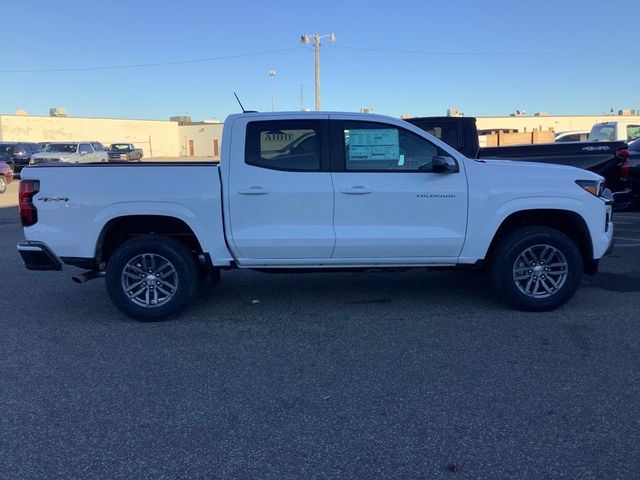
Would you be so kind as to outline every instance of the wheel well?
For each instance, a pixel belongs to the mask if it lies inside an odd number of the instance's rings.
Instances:
[[[96,250],[96,257],[97,263],[107,262],[116,249],[131,238],[142,235],[153,234],[168,236],[174,238],[182,243],[188,248],[198,254],[204,252],[195,234],[185,222],[174,217],[154,215],[136,215],[116,218],[109,221],[103,229],[99,238]]]
[[[574,212],[564,210],[546,209],[538,209],[534,210],[526,210],[514,213],[505,219],[500,226],[493,239],[485,258],[490,261],[494,251],[500,240],[508,233],[520,227],[527,226],[542,226],[556,229],[571,238],[578,247],[583,259],[584,269],[586,273],[591,273],[592,269],[597,269],[597,261],[593,261],[593,248],[591,238],[587,224],[581,216]]]

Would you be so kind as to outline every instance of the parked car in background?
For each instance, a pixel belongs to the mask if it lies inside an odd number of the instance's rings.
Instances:
[[[630,190],[625,172],[628,165],[627,143],[622,141],[592,143],[586,142],[576,142],[540,144],[531,144],[480,148],[475,117],[419,117],[406,120],[439,138],[470,158],[508,160],[519,162],[530,162],[566,165],[588,170],[604,177],[606,186],[614,193],[614,205],[618,208],[628,208],[631,200],[629,196]]]
[[[126,143],[114,143],[109,146],[108,153],[108,158],[110,162],[133,162],[140,161],[143,157],[143,150],[139,148],[135,148],[134,144]]]
[[[33,155],[30,164],[37,164],[51,162],[88,163],[108,162],[108,154],[100,142],[54,142],[48,144],[43,151]]]
[[[24,166],[28,165],[34,153],[39,153],[42,149],[38,144],[30,142],[0,142],[0,161],[7,163],[14,173],[20,173],[20,172]]]
[[[612,121],[610,122],[604,122],[595,124],[592,128],[589,134],[588,139],[589,142],[620,141],[630,142],[640,138],[640,122],[635,122]]]
[[[576,142],[584,142],[588,141],[589,131],[560,131],[555,133],[555,143]]]
[[[13,172],[7,163],[3,162],[0,162],[0,194],[5,193],[7,186],[13,179]]]

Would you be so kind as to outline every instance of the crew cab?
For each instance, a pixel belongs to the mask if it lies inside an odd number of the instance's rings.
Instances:
[[[32,155],[30,165],[52,162],[85,163],[108,162],[108,155],[102,143],[93,141],[95,142],[56,142],[48,143],[42,151]]]
[[[573,296],[584,273],[596,274],[599,260],[612,249],[612,206],[600,175],[567,166],[468,158],[440,140],[404,120],[371,114],[296,112],[292,113],[247,113],[230,115],[224,124],[221,165],[196,163],[146,163],[57,166],[42,164],[26,169],[19,193],[20,214],[26,240],[17,247],[28,269],[60,270],[64,264],[86,268],[76,281],[104,276],[111,301],[124,313],[139,320],[158,320],[179,314],[196,295],[198,279],[210,274],[217,281],[221,269],[241,268],[261,271],[438,267],[486,269],[497,293],[516,309],[543,311],[559,307]],[[167,189],[167,178],[180,179]]]
[[[107,151],[109,161],[114,162],[126,162],[141,161],[143,154],[143,150],[134,146],[133,144],[125,143],[115,143],[110,145]]]

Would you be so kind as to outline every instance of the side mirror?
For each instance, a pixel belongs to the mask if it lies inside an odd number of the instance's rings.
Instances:
[[[453,157],[445,156],[434,156],[432,165],[434,173],[455,173],[459,172],[459,167],[456,161]]]

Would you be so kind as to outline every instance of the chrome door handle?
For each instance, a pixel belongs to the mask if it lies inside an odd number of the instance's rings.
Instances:
[[[241,188],[237,190],[238,194],[245,195],[262,195],[269,194],[270,190],[264,188],[259,186],[252,186],[254,187],[245,188]]]
[[[373,189],[367,188],[363,186],[354,186],[354,187],[342,189],[341,193],[345,194],[358,195],[370,194],[373,193]]]

